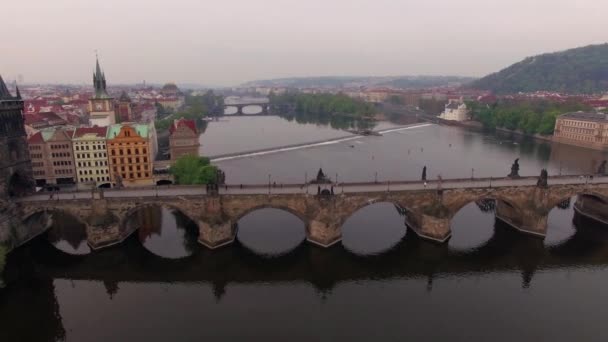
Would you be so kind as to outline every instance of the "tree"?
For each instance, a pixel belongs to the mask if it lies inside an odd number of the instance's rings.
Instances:
[[[197,156],[186,155],[177,159],[176,161],[170,169],[170,173],[175,177],[175,183],[184,185],[216,183],[217,179],[218,168],[210,164],[209,158]]]

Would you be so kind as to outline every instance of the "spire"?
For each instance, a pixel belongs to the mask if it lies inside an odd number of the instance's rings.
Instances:
[[[20,92],[20,91],[17,84],[15,84],[16,91],[16,95],[17,99],[22,99]]]
[[[95,98],[110,98],[106,90],[106,86],[105,75],[102,71],[99,63],[99,59],[96,52],[96,67],[94,75],[93,73],[93,78],[95,93]]]
[[[12,97],[12,96],[7,87],[4,81],[0,75],[0,99],[11,99]]]

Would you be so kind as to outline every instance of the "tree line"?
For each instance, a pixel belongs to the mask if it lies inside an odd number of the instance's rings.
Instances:
[[[467,107],[471,110],[471,114],[473,119],[482,123],[484,127],[489,129],[502,128],[521,131],[527,134],[531,134],[552,135],[554,130],[556,119],[559,115],[570,112],[579,111],[589,111],[589,107],[576,101],[559,102],[544,100],[525,100],[503,99],[491,105],[475,102],[467,102]]]

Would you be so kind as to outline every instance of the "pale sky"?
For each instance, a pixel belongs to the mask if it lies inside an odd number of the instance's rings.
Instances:
[[[6,0],[0,6],[2,41],[0,55],[0,74],[9,81],[22,74],[26,82],[91,83],[96,48],[109,83],[156,82],[198,83],[216,86],[234,85],[251,80],[298,76],[354,75],[358,76],[409,75],[447,75],[480,76],[496,71],[528,56],[608,41],[607,0],[262,0]]]

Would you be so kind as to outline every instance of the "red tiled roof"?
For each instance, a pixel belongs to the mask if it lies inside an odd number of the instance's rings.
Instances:
[[[107,127],[100,127],[94,126],[96,127],[85,127],[77,128],[73,136],[74,138],[78,138],[81,137],[86,134],[95,134],[99,137],[105,137],[107,132]]]
[[[44,143],[44,140],[42,136],[41,132],[38,132],[28,138],[28,144],[40,144]]]
[[[174,134],[173,133],[178,127],[183,126],[187,127],[191,130],[196,133],[197,129],[196,128],[196,124],[193,120],[187,119],[183,119],[183,118],[174,121],[169,130],[170,130],[170,134]]]

